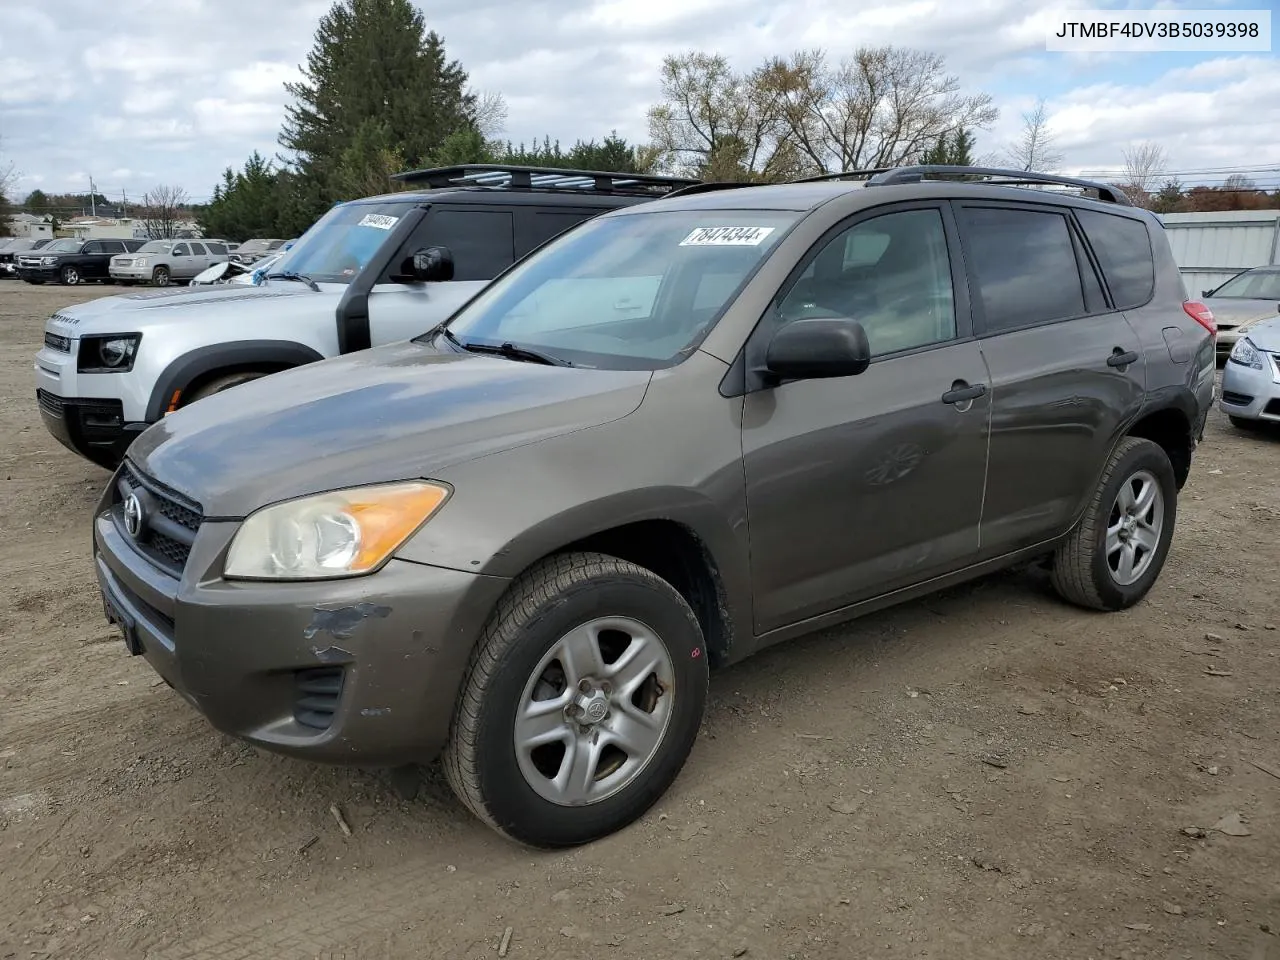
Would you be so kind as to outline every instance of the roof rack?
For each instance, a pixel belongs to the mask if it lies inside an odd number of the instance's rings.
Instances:
[[[722,181],[700,182],[695,181],[691,185],[677,189],[665,195],[668,198],[723,190],[761,186],[765,184],[750,182],[728,182]]]
[[[393,175],[392,179],[410,184],[423,184],[430,188],[467,187],[483,187],[510,190],[558,189],[610,194],[648,195],[666,195],[674,190],[698,184],[697,180],[654,175],[498,164],[463,164],[453,166],[407,171]]]
[[[1121,189],[1115,186],[1094,181],[1029,171],[957,165],[918,165],[898,167],[878,174],[869,180],[868,187],[920,182],[926,178],[940,175],[982,177],[984,183],[1000,186],[1024,186],[1057,185],[1074,187],[1096,193],[1098,199],[1119,205],[1132,206],[1131,202]]]

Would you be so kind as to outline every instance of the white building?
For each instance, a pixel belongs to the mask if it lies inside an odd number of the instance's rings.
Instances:
[[[30,239],[38,239],[53,237],[53,225],[50,218],[23,213],[17,213],[8,218],[9,233],[15,237]]]
[[[1197,299],[1240,272],[1251,267],[1280,264],[1280,209],[1161,214],[1175,260],[1179,267],[1189,296]]]

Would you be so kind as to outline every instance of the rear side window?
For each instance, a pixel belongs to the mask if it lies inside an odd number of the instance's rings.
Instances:
[[[967,257],[977,282],[977,291],[988,334],[997,334],[1042,323],[1084,315],[1086,311],[1081,278],[1068,223],[1063,215],[1050,212],[997,208],[965,207],[959,211]]]
[[[212,255],[225,255],[228,253],[228,249],[225,244],[209,242],[205,244]]]
[[[1130,218],[1092,211],[1080,210],[1076,215],[1097,257],[1117,309],[1127,309],[1141,306],[1149,301],[1153,293],[1155,272],[1152,248],[1146,224]]]
[[[101,246],[103,252],[113,254],[126,252],[126,249],[122,241],[102,241]]]
[[[192,242],[190,245],[193,254],[197,256],[203,256],[207,254],[204,247],[201,243]]]

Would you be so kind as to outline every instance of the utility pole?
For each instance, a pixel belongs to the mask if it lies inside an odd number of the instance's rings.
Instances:
[[[92,176],[89,176],[91,208],[91,215],[96,217],[96,188]]]

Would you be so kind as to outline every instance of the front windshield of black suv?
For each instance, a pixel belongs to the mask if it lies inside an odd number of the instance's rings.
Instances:
[[[351,203],[335,206],[302,235],[283,257],[271,267],[270,273],[289,272],[304,275],[318,282],[350,283],[364,268],[390,235],[395,225],[413,207],[413,202],[400,201],[376,203]]]
[[[508,343],[578,365],[619,369],[657,369],[678,363],[698,345],[749,277],[802,214],[782,211],[727,210],[641,211],[587,221],[522,262],[490,286],[450,321],[447,329],[458,342],[499,347]]]
[[[41,252],[50,254],[63,253],[76,253],[81,249],[85,241],[77,239],[63,238],[54,241],[43,248]]]

